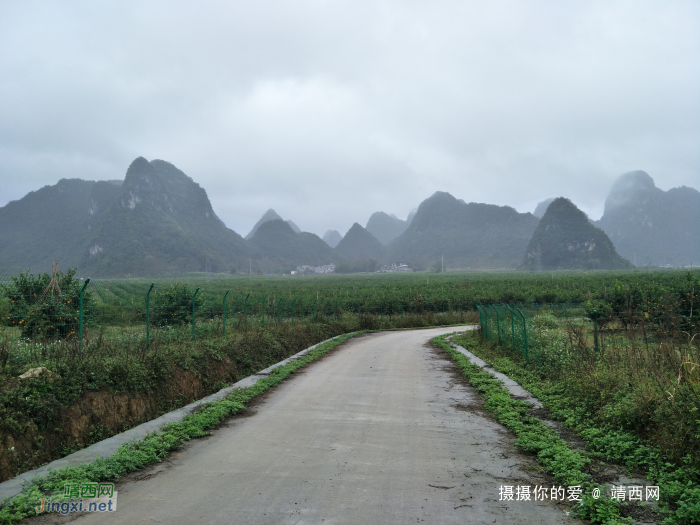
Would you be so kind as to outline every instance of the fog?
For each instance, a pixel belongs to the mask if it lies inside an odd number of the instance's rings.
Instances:
[[[508,205],[527,212],[547,197],[566,196],[596,220],[615,178],[626,171],[645,170],[663,190],[684,184],[700,189],[700,2],[622,2],[306,1],[292,2],[168,2],[2,2],[0,10],[0,207],[60,178],[121,179],[133,158],[164,159],[176,165],[206,189],[216,212],[227,225],[245,236],[268,207],[319,236],[330,228],[345,233],[354,221],[364,225],[372,212],[381,210],[405,219],[409,211],[438,189],[465,200]]]

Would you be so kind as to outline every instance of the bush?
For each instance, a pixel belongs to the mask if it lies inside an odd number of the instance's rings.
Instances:
[[[601,329],[603,327],[612,321],[613,308],[611,304],[602,300],[597,299],[595,300],[588,300],[585,304],[585,314],[593,321],[596,311],[598,318],[598,325]]]
[[[79,315],[80,293],[83,283],[75,277],[75,268],[65,273],[60,272],[57,279],[60,295],[54,287],[48,288],[52,278],[46,273],[37,276],[24,272],[12,277],[13,284],[2,286],[1,290],[7,301],[3,309],[3,325],[20,328],[22,336],[28,338],[69,338],[75,336],[79,329]],[[94,307],[94,303],[90,289],[86,288],[83,299],[83,312],[84,324],[88,321]]]

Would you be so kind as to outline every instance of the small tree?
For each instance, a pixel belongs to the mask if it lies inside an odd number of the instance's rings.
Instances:
[[[77,335],[79,327],[79,312],[81,280],[74,277],[77,269],[73,268],[64,273],[56,272],[53,278],[47,273],[36,275],[24,272],[12,277],[12,284],[1,286],[1,292],[9,303],[8,308],[2,319],[4,325],[20,328],[23,337],[63,338],[68,339]],[[94,307],[94,301],[89,289],[85,289],[83,300],[83,315],[84,323],[88,320]]]
[[[182,325],[191,322],[192,308],[192,296],[194,292],[185,284],[178,284],[176,283],[164,291],[156,293],[152,301],[152,307],[151,320],[158,326]],[[200,308],[205,300],[200,292],[195,299],[195,309]]]

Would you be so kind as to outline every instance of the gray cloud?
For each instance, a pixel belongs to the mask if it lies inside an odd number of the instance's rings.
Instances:
[[[206,188],[217,214],[243,236],[270,206],[305,229],[321,234],[330,228],[344,232],[356,221],[363,223],[379,209],[402,217],[435,190],[447,191],[464,200],[507,204],[528,212],[543,198],[564,195],[597,219],[615,176],[638,168],[649,172],[662,190],[683,184],[700,187],[700,77],[700,4],[692,1],[638,2],[336,2],[320,1],[292,2],[28,2],[0,4],[0,205],[65,176],[92,179],[121,178],[135,156],[169,160]]]

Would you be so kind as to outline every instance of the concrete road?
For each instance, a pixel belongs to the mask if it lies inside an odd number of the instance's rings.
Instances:
[[[511,435],[482,411],[480,395],[463,383],[448,358],[427,345],[430,338],[455,328],[378,333],[355,338],[289,379],[256,403],[248,417],[232,418],[209,438],[193,441],[163,464],[135,474],[118,486],[118,512],[69,517],[43,517],[49,522],[136,524],[385,524],[428,523],[548,524],[577,523],[551,502],[499,501],[500,485],[543,485],[547,480],[538,476],[533,459],[516,452]]]

